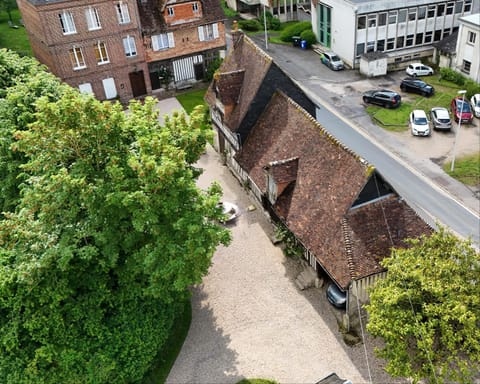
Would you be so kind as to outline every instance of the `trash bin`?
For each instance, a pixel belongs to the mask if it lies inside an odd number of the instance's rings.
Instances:
[[[292,36],[292,42],[294,47],[300,47],[301,43],[301,37],[299,36]]]
[[[307,41],[305,40],[301,40],[301,41],[300,45],[302,49],[306,49],[307,47]]]

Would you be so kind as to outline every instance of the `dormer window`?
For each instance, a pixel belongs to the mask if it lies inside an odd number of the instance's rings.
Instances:
[[[172,7],[167,7],[167,14],[170,16],[174,16],[174,8]]]
[[[196,2],[192,4],[192,9],[194,13],[198,13],[199,11],[198,3]]]

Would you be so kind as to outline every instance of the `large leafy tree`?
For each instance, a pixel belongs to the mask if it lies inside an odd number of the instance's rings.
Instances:
[[[470,242],[460,240],[442,227],[440,230],[430,236],[410,241],[410,248],[393,250],[391,257],[384,260],[382,264],[388,269],[387,277],[376,284],[370,295],[371,303],[366,306],[369,313],[368,330],[375,336],[382,337],[385,343],[384,348],[378,351],[380,356],[387,360],[386,370],[395,377],[412,377],[416,383],[423,378],[433,383],[455,382],[462,383],[472,383],[472,377],[480,372],[480,262],[479,255]]]
[[[32,123],[16,130],[10,149],[23,155],[22,164],[17,165],[23,172],[20,199],[14,208],[0,222],[0,383],[127,383],[139,381],[168,335],[181,300],[186,297],[190,285],[199,282],[208,269],[216,245],[228,243],[229,233],[217,223],[222,214],[217,205],[221,191],[215,183],[206,191],[199,190],[194,183],[200,172],[191,165],[201,156],[211,132],[205,123],[205,112],[197,108],[188,119],[181,114],[175,114],[160,127],[152,99],[130,103],[130,112],[126,115],[119,104],[103,103],[67,87],[55,102],[51,97],[42,96],[35,102],[36,112]]]

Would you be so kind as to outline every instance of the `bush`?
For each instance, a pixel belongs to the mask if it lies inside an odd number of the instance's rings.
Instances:
[[[452,82],[457,85],[461,87],[467,91],[466,95],[467,99],[475,94],[480,93],[480,87],[477,83],[470,79],[466,77],[462,74],[450,68],[440,68],[440,76],[441,80],[444,80]]]
[[[238,24],[239,24],[239,28],[245,31],[258,31],[263,28],[262,27],[261,23],[257,20],[256,19],[254,20],[240,20]]]
[[[279,19],[274,17],[271,12],[266,11],[268,12],[265,12],[266,20],[266,25],[268,30],[279,30],[281,26],[281,23]],[[263,12],[259,19],[260,24],[264,27],[264,21]]]
[[[300,36],[303,31],[312,29],[312,25],[311,22],[305,21],[297,23],[296,23],[289,26],[283,30],[280,36],[280,39],[285,42],[291,42],[293,36]]]
[[[306,41],[307,48],[309,48],[313,45],[312,44],[316,43],[316,37],[313,31],[311,30],[305,30],[300,34],[301,39]]]
[[[210,82],[212,81],[214,74],[220,66],[224,60],[219,57],[208,64],[207,69],[205,75],[205,81]]]

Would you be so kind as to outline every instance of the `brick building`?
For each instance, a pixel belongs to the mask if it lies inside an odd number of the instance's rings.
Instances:
[[[226,45],[223,12],[218,2],[210,0],[183,1],[167,0],[152,1],[145,0],[17,0],[35,57],[44,64],[57,76],[72,86],[77,87],[83,92],[92,93],[100,100],[119,98],[123,103],[132,98],[152,93],[152,89],[160,88],[159,74],[172,73],[172,80],[177,84],[201,79],[208,65]]]

